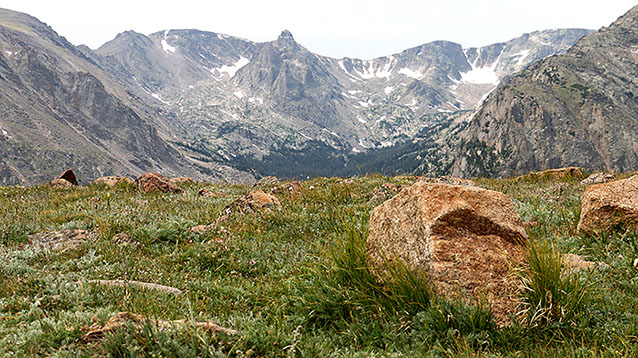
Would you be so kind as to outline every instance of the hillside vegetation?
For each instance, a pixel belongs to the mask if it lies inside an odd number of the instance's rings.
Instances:
[[[501,328],[491,319],[489,303],[482,301],[449,301],[435,296],[427,283],[406,272],[396,271],[394,283],[384,286],[377,283],[365,264],[365,242],[370,211],[390,196],[383,190],[383,184],[410,185],[419,178],[368,176],[348,179],[320,178],[300,183],[301,190],[277,194],[282,208],[250,213],[223,210],[236,198],[254,189],[241,185],[217,184],[182,184],[182,194],[143,193],[124,183],[109,188],[103,185],[59,189],[46,186],[0,188],[0,356],[238,356],[373,357],[389,356],[600,357],[638,357],[638,271],[632,264],[638,256],[638,234],[624,230],[593,236],[580,236],[576,230],[584,187],[575,179],[529,178],[476,180],[479,186],[508,194],[522,220],[538,223],[527,228],[532,243],[527,254],[529,266],[516,268],[527,289],[522,292],[520,314],[512,316],[512,324]],[[82,336],[123,310],[158,320],[187,320],[186,328],[162,329],[150,323],[140,328],[129,324],[97,341],[86,342]],[[31,246],[29,234],[82,228],[96,233],[78,247],[55,251]],[[592,271],[572,272],[563,269],[558,252],[571,252],[605,264]],[[110,287],[87,282],[91,280],[133,280],[178,288],[184,294],[134,287]],[[238,334],[215,332],[194,325],[195,321],[213,320]],[[218,222],[209,232],[195,233],[188,228]],[[199,189],[209,189],[217,196],[198,196]]]

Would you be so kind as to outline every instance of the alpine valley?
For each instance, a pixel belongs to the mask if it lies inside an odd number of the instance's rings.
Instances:
[[[635,83],[635,27],[635,9],[611,26],[594,33],[583,29],[540,30],[509,41],[478,48],[466,48],[446,40],[429,43],[392,55],[368,60],[325,57],[308,51],[286,30],[273,42],[259,43],[222,34],[193,30],[169,30],[146,35],[127,30],[96,50],[71,44],[45,24],[28,15],[0,9],[0,184],[37,184],[51,179],[66,168],[74,168],[84,181],[105,175],[135,175],[150,171],[202,179],[246,182],[265,175],[292,177],[346,175],[372,171],[469,175],[505,175],[524,170],[570,164],[612,169],[628,169],[636,150],[609,144],[616,134],[605,137],[607,118],[613,118],[613,134],[628,126],[624,119],[635,110],[634,87],[619,90],[621,85]],[[583,139],[578,146],[568,143],[570,136]],[[563,150],[565,157],[557,156],[552,150]],[[606,56],[611,47],[615,56]]]

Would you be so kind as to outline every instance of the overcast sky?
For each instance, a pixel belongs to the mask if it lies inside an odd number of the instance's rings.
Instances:
[[[447,40],[460,43],[465,47],[480,46],[508,40],[524,33],[542,29],[575,27],[596,29],[610,24],[636,4],[636,0],[479,0],[413,0],[326,0],[318,1],[296,0],[262,0],[253,1],[231,0],[217,1],[171,0],[110,0],[102,1],[80,0],[2,0],[0,7],[28,13],[48,24],[74,44],[85,44],[94,49],[126,29],[146,34],[167,29],[192,28],[228,34],[259,42],[274,40],[283,29],[291,30],[297,41],[315,53],[339,58],[344,57],[372,58],[399,52],[405,49],[435,40]]]

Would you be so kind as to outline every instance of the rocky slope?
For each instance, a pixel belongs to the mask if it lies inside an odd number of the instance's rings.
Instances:
[[[244,170],[253,169],[260,175],[294,171],[303,175],[330,175],[353,163],[353,154],[391,147],[417,135],[425,127],[439,127],[440,114],[457,117],[465,110],[471,110],[505,77],[546,56],[565,51],[589,30],[570,29],[535,32],[507,42],[479,48],[464,49],[458,44],[442,41],[422,45],[391,56],[367,60],[349,58],[335,59],[313,54],[295,41],[291,33],[285,30],[274,42],[256,43],[225,35],[194,30],[169,30],[146,36],[130,32],[123,33],[94,52],[94,60],[106,70],[126,83],[130,91],[161,108],[168,120],[165,127],[173,136],[172,143],[184,154],[194,160],[212,160],[226,162]]]
[[[605,27],[581,40],[564,54],[551,57],[536,63],[499,86],[471,120],[458,129],[457,138],[449,137],[439,150],[446,153],[444,160],[449,166],[449,171],[456,175],[507,175],[542,169],[569,166],[579,166],[600,170],[628,171],[638,169],[638,66],[638,7],[635,7],[610,26]]]
[[[200,176],[205,175],[163,139],[162,130],[164,121],[157,108],[147,104],[129,90],[116,78],[100,69],[89,49],[75,47],[46,25],[27,15],[7,10],[0,10],[0,114],[0,184],[34,184],[48,181],[67,168],[73,167],[84,181],[103,175],[113,174],[134,176],[146,171],[162,171],[168,175],[173,174]]]

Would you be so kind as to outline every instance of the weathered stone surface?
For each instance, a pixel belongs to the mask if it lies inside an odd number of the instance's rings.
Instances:
[[[218,195],[218,194],[208,189],[203,188],[198,191],[198,196],[207,197],[217,197]]]
[[[633,176],[628,179],[614,181],[607,183],[592,185],[587,187],[583,195],[580,220],[578,226],[578,230],[583,233],[593,233],[610,229],[619,226],[635,229],[638,229],[638,176]]]
[[[65,188],[72,187],[75,186],[68,181],[64,179],[54,179],[48,184],[50,185],[57,188]]]
[[[135,181],[141,191],[148,193],[148,192],[157,191],[174,193],[178,193],[182,191],[182,190],[171,183],[168,179],[157,173],[147,173],[138,177]]]
[[[266,193],[260,190],[258,190],[238,198],[224,209],[227,213],[231,213],[235,212],[244,213],[256,212],[271,209],[276,209],[281,207],[279,200],[275,196]]]
[[[96,184],[104,184],[110,187],[114,187],[116,185],[120,183],[130,184],[134,183],[130,179],[126,177],[110,176],[105,176],[96,179],[91,183]]]
[[[517,177],[518,180],[525,179],[551,179],[555,180],[574,179],[579,179],[585,177],[585,173],[583,169],[579,167],[566,167],[564,168],[552,169],[536,172],[532,172],[528,174]]]
[[[567,268],[568,271],[576,271],[589,270],[598,267],[602,266],[606,266],[606,264],[601,262],[592,262],[585,259],[582,256],[574,254],[562,254],[563,265]]]
[[[173,178],[169,180],[172,183],[178,185],[191,185],[196,183],[197,182],[193,179],[189,177],[176,177],[178,178]]]
[[[521,244],[527,237],[522,220],[515,211],[511,200],[504,194],[475,187],[418,182],[412,186],[405,188],[396,196],[374,209],[371,215],[369,226],[370,233],[366,245],[366,251],[372,270],[383,281],[387,272],[384,267],[395,260],[400,260],[410,269],[424,274],[431,279],[436,291],[445,296],[453,297],[461,293],[469,297],[485,293],[493,303],[494,315],[499,322],[505,322],[508,314],[513,313],[517,304],[518,284],[511,270],[511,262],[522,262],[524,256]]]
[[[76,186],[79,185],[77,178],[75,174],[72,169],[68,169],[57,178],[58,179],[63,179]]]
[[[253,186],[253,188],[270,188],[278,186],[280,183],[277,177],[273,176],[266,176],[257,181]]]
[[[45,248],[53,251],[57,251],[67,249],[73,249],[88,241],[97,238],[97,232],[86,230],[64,230],[62,231],[50,231],[29,235],[29,244],[34,247]]]
[[[583,185],[587,186],[597,184],[606,183],[615,179],[615,175],[608,173],[604,173],[600,172],[602,173],[596,173],[592,174],[588,177],[580,182],[581,185]]]

